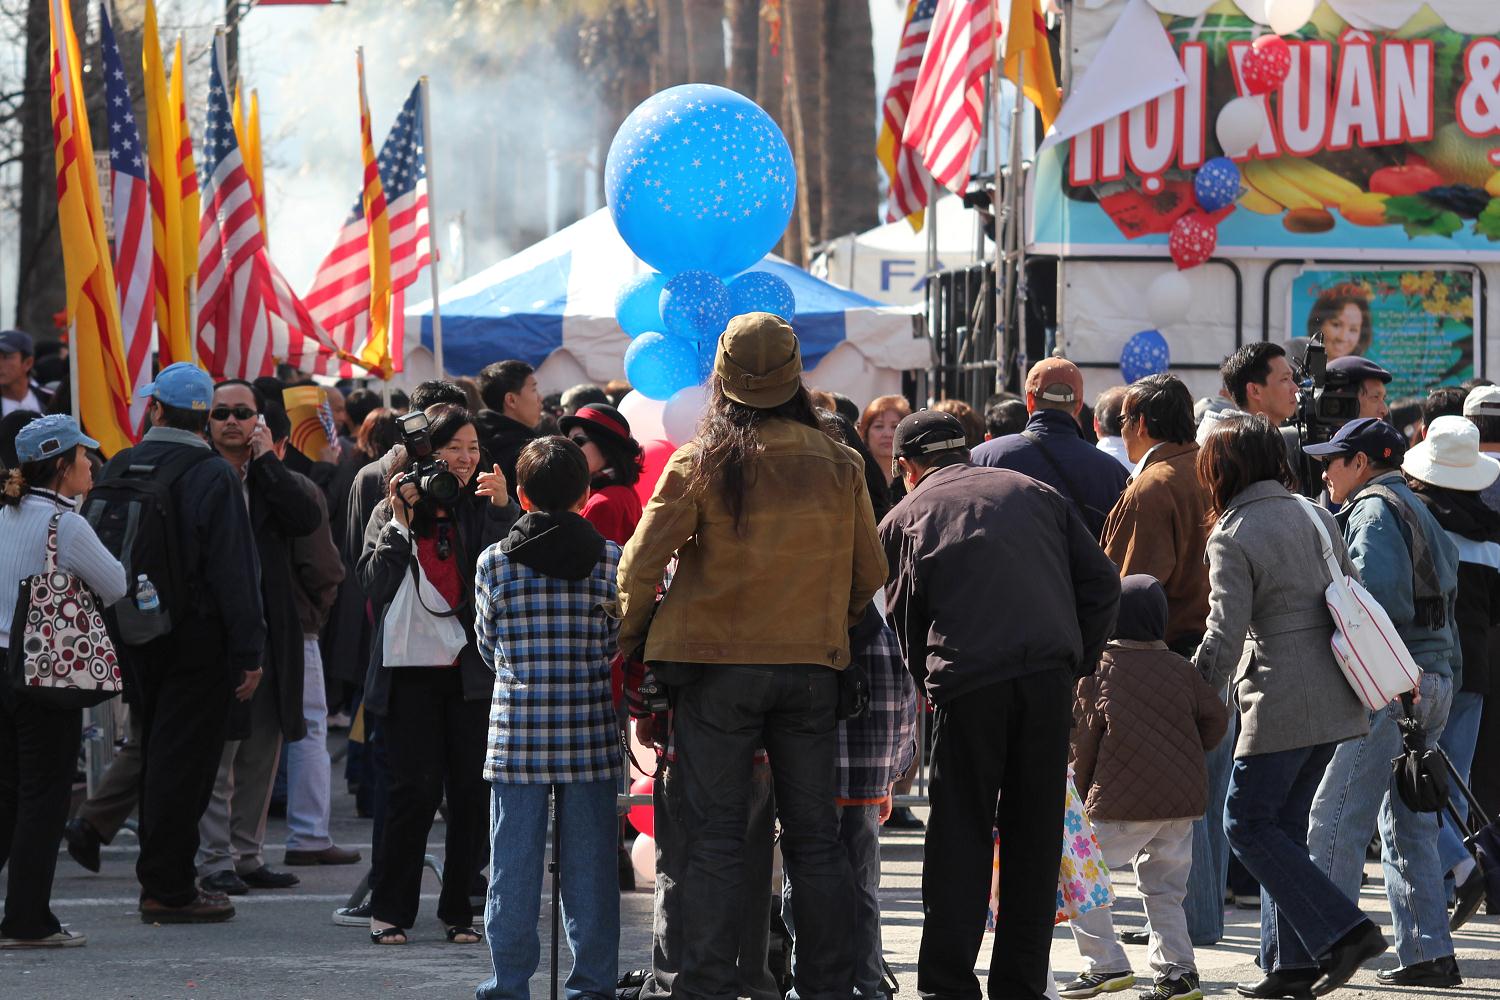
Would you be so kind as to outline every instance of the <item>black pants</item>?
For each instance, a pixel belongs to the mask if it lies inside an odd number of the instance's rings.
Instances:
[[[1060,866],[1073,682],[1064,670],[1049,670],[993,684],[961,695],[936,709],[922,884],[924,919],[918,966],[918,993],[925,998],[976,1000],[981,995],[974,969],[983,935],[992,869],[994,828],[999,830],[1000,884],[996,933],[990,965],[988,996],[993,1000],[1032,1000],[1045,994]]]
[[[801,1000],[848,1000],[853,982],[851,928],[852,878],[846,852],[839,840],[835,798],[837,674],[827,667],[800,665],[747,666],[705,665],[699,679],[678,689],[672,732],[677,753],[679,829],[686,846],[686,862],[676,890],[684,929],[679,968],[671,989],[674,997],[730,1000],[740,994],[739,959],[748,916],[740,901],[757,887],[747,885],[746,834],[752,799],[752,759],[761,746],[769,753],[785,871],[793,887],[792,903],[797,931],[795,989]]]
[[[381,721],[380,733],[386,748],[389,778],[383,835],[372,871],[372,917],[401,928],[413,927],[417,916],[427,839],[446,784],[448,801],[443,882],[437,910],[440,921],[451,926],[470,927],[474,918],[469,892],[478,859],[488,847],[488,784],[482,779],[488,729],[489,701],[465,701],[458,668],[393,668],[387,714]]]
[[[134,702],[142,713],[142,766],[139,835],[140,851],[136,869],[142,896],[172,907],[189,904],[197,895],[195,858],[199,845],[199,822],[211,797],[221,756],[237,675],[212,656],[193,664],[180,663],[176,654],[148,658],[130,673],[137,683]]]
[[[3,919],[0,923],[0,937],[35,940],[57,933],[61,926],[50,909],[50,898],[58,855],[58,845],[68,816],[81,736],[82,710],[53,708],[0,691],[0,868],[9,862]],[[6,651],[0,648],[0,663]]]

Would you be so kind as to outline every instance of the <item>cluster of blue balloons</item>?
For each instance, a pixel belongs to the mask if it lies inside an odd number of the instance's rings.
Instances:
[[[717,340],[731,317],[753,311],[769,311],[791,321],[796,310],[792,290],[783,279],[765,272],[739,273],[758,262],[779,240],[791,216],[796,190],[796,173],[789,145],[771,117],[746,97],[722,87],[693,84],[663,90],[639,106],[623,123],[610,146],[605,168],[607,202],[619,234],[637,256],[658,271],[633,277],[617,290],[616,319],[632,340],[625,357],[625,375],[635,389],[657,401],[704,380],[711,370]]]

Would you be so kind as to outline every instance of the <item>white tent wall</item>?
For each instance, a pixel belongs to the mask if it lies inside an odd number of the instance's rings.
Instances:
[[[929,241],[928,221],[920,231],[915,230],[903,219],[856,234],[846,235],[830,242],[809,268],[812,274],[881,302],[894,305],[921,305],[924,301],[925,276]],[[946,194],[935,201],[939,269],[963,267],[975,261],[978,213],[964,207],[961,198]],[[986,242],[986,253],[990,252],[991,243]]]

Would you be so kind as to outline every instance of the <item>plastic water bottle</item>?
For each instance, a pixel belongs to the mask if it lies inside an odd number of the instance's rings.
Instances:
[[[146,613],[156,612],[160,606],[160,602],[157,590],[145,574],[140,574],[137,578],[137,588],[135,598],[136,603],[139,610]]]

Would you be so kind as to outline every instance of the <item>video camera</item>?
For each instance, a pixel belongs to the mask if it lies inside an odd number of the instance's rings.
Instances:
[[[1347,374],[1327,371],[1326,349],[1319,333],[1311,338],[1296,372],[1299,382],[1298,411],[1295,419],[1303,445],[1326,442],[1344,424],[1360,415],[1359,383]]]
[[[430,423],[425,413],[415,410],[398,418],[398,428],[410,462],[409,470],[398,480],[398,486],[414,485],[421,499],[430,499],[441,505],[451,504],[460,493],[462,485],[454,474],[448,470],[446,462],[432,457],[434,450],[430,435]]]

